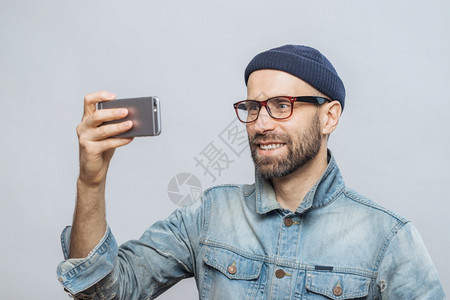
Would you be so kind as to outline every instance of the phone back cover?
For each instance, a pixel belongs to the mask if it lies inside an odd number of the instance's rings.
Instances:
[[[120,123],[131,119],[133,123],[133,128],[125,133],[120,134],[114,137],[125,137],[150,136],[159,135],[161,130],[160,121],[160,107],[158,98],[154,97],[143,97],[141,98],[137,98],[121,99],[103,102],[98,103],[98,109],[119,108],[127,107],[128,111],[128,114],[126,118],[107,122],[104,124]]]

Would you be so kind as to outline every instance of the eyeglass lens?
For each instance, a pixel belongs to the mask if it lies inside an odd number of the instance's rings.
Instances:
[[[266,107],[268,112],[271,117],[280,119],[289,117],[292,111],[292,104],[289,98],[278,97],[270,99],[266,102]],[[247,100],[240,103],[237,107],[238,116],[240,120],[246,122],[250,122],[255,121],[258,117],[263,102],[252,100]]]

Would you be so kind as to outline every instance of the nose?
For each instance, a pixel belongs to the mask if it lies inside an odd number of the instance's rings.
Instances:
[[[262,106],[257,119],[254,123],[254,127],[257,133],[263,134],[268,131],[272,131],[274,129],[275,121],[269,114],[267,110],[267,107],[263,107]]]

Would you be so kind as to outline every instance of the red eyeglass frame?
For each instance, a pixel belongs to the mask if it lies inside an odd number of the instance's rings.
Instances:
[[[263,101],[251,100],[250,99],[237,102],[233,104],[235,111],[239,121],[243,123],[250,123],[254,122],[258,119],[262,106],[264,106],[269,114],[273,119],[280,120],[286,119],[292,116],[293,112],[293,107],[294,102],[299,102],[310,103],[320,105],[326,102],[330,102],[333,101],[325,97],[313,96],[295,96],[297,97],[289,96],[276,96]],[[271,114],[270,110],[267,105],[268,101],[279,98],[284,98],[288,99],[291,103],[291,111],[289,116],[280,118],[279,117],[275,117]],[[251,121],[244,121],[240,119],[238,110],[240,109],[239,105],[245,102],[249,102],[249,101],[253,103],[257,103],[259,107],[258,113],[255,119]]]

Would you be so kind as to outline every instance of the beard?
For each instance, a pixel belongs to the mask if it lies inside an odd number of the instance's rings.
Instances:
[[[267,180],[278,178],[291,174],[295,171],[303,166],[316,156],[321,146],[322,138],[320,130],[320,124],[319,115],[316,114],[310,128],[304,132],[295,134],[297,135],[293,138],[286,133],[280,134],[275,134],[271,133],[267,134],[256,134],[249,139],[252,158],[258,175]],[[257,138],[259,142],[266,140],[270,140],[283,141],[286,145],[288,152],[287,154],[280,157],[264,157],[258,156],[258,145],[254,143]]]

